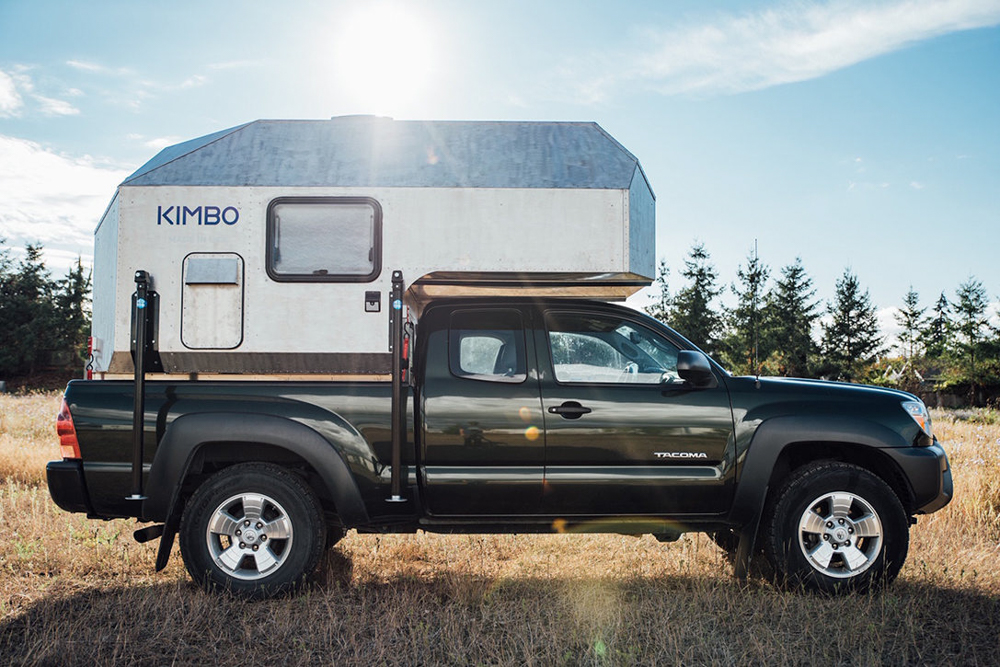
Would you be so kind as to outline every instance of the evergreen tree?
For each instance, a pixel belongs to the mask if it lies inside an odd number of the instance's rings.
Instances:
[[[726,312],[727,333],[721,342],[721,350],[725,361],[732,371],[739,374],[756,374],[760,372],[760,360],[768,357],[771,351],[761,346],[760,334],[767,312],[765,301],[765,289],[770,273],[769,267],[762,262],[754,251],[747,258],[746,267],[740,266],[737,270],[738,283],[729,287],[737,298],[737,305]]]
[[[659,291],[659,298],[656,302],[646,307],[646,313],[664,323],[669,322],[672,302],[668,286],[669,268],[664,260],[660,260],[657,277],[655,283]]]
[[[13,341],[11,339],[14,319],[15,289],[9,248],[6,247],[6,239],[0,236],[0,378],[5,378],[14,373],[15,353],[11,346]]]
[[[59,314],[59,319],[56,329],[58,349],[71,352],[74,362],[86,363],[86,343],[90,328],[90,306],[91,272],[85,270],[79,257],[76,265],[69,270],[66,276],[57,283],[54,304]]]
[[[919,342],[923,346],[926,357],[936,360],[944,356],[949,348],[952,325],[950,317],[951,306],[943,291],[933,307],[932,312],[923,325],[919,335]]]
[[[828,304],[828,313],[833,320],[828,324],[824,324],[823,345],[823,372],[833,378],[851,381],[863,379],[871,369],[881,349],[882,338],[879,332],[876,307],[872,304],[868,290],[862,292],[857,276],[847,268],[842,278],[837,281],[834,301]]]
[[[911,285],[903,301],[903,308],[894,313],[894,319],[902,329],[898,337],[902,353],[911,363],[920,351],[921,330],[924,323],[924,313],[927,308],[919,308],[919,295]]]
[[[812,330],[819,316],[812,280],[805,271],[800,258],[796,258],[794,262],[782,269],[780,278],[768,295],[766,309],[768,316],[762,331],[761,348],[769,351],[767,364],[769,372],[792,377],[809,377],[818,353],[818,347],[813,337]]]
[[[966,378],[975,384],[982,381],[977,363],[981,361],[982,350],[988,338],[988,329],[987,300],[986,291],[981,282],[970,277],[965,283],[961,284],[956,292],[954,331],[956,335],[956,350],[962,362]]]
[[[58,324],[59,318],[53,306],[53,288],[49,274],[41,257],[42,246],[27,244],[25,258],[20,261],[16,271],[9,272],[3,286],[3,317],[0,321],[0,372],[13,375],[31,374],[45,362],[47,354],[54,349],[57,338],[55,330]]]
[[[712,308],[712,302],[721,292],[721,288],[716,286],[717,276],[715,268],[711,265],[709,256],[702,243],[693,246],[685,263],[685,268],[681,275],[688,281],[687,285],[679,291],[673,299],[670,320],[671,326],[699,347],[710,353],[714,351],[716,340],[721,328],[721,316]]]

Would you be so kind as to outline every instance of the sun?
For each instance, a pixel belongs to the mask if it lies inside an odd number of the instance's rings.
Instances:
[[[334,28],[333,65],[338,95],[356,105],[357,111],[385,115],[404,115],[399,112],[413,105],[422,95],[426,95],[438,68],[437,55],[437,41],[429,24],[421,15],[406,5],[394,3],[380,3],[370,5],[342,17],[342,22]]]

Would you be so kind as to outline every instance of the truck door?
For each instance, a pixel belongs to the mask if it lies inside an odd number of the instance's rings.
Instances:
[[[546,431],[545,511],[559,515],[606,515],[710,513],[728,511],[732,495],[733,422],[728,393],[722,380],[715,388],[694,389],[685,385],[675,371],[679,345],[637,318],[611,313],[576,312],[569,310],[547,310],[536,336]]]
[[[425,345],[421,387],[422,427],[420,470],[424,496],[431,515],[513,515],[540,512],[544,465],[543,422],[532,340],[526,334],[526,313],[515,307],[440,307],[428,309],[420,320],[419,338]]]

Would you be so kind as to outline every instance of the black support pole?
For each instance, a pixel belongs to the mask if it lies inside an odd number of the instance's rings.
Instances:
[[[135,274],[136,291],[134,297],[134,307],[133,314],[135,326],[132,344],[134,367],[133,446],[132,475],[132,495],[126,499],[144,501],[143,490],[144,422],[146,346],[147,334],[147,309],[150,284],[150,276],[146,271],[138,270]]]
[[[390,351],[392,356],[391,447],[391,495],[388,502],[405,502],[406,500],[402,495],[403,474],[402,451],[406,433],[405,409],[407,398],[403,381],[403,356],[404,352],[403,337],[403,308],[402,304],[404,280],[401,271],[393,271],[390,298]]]

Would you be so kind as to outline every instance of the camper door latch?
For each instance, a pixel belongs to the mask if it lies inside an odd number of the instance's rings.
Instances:
[[[378,313],[381,309],[381,292],[377,291],[365,291],[365,312],[371,312]]]

